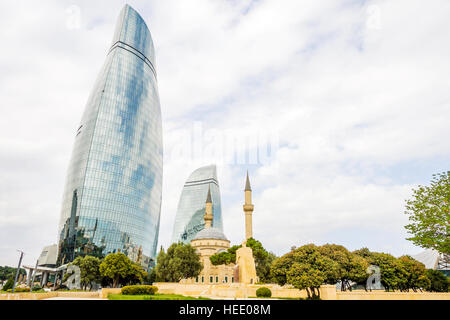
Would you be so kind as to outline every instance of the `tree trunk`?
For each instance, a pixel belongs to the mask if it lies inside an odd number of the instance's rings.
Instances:
[[[348,290],[351,292],[352,291],[352,287],[350,283],[351,282],[347,282]]]
[[[306,288],[307,294],[309,299],[310,297],[311,299],[311,295],[309,289],[310,288]]]

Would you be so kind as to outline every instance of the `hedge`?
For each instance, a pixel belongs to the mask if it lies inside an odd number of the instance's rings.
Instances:
[[[28,288],[16,287],[14,291],[14,293],[29,292],[30,292],[30,288]],[[7,289],[9,290],[5,290],[8,292],[12,292],[12,289]]]
[[[126,286],[121,289],[121,293],[124,295],[154,295],[158,290],[158,288],[154,286],[148,285],[134,285],[130,286]]]
[[[256,296],[259,297],[271,297],[272,295],[272,293],[270,289],[266,287],[262,287],[256,290]]]
[[[40,285],[36,285],[32,287],[33,292],[34,291],[38,291],[42,290],[42,287]]]

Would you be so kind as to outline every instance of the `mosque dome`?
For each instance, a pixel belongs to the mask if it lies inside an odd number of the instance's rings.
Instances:
[[[208,227],[210,228],[205,228],[199,232],[197,234],[193,240],[207,239],[211,239],[224,240],[228,241],[228,240],[222,231],[218,229],[213,227]]]

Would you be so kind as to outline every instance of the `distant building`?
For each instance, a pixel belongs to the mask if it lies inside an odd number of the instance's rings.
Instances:
[[[444,273],[445,275],[450,277],[450,259],[448,255],[442,254],[435,250],[431,249],[428,249],[416,255],[414,255],[411,257],[424,264],[427,269],[431,269],[440,271]]]
[[[43,248],[39,257],[37,261],[36,265],[30,266],[24,265],[23,267],[27,270],[27,274],[26,281],[27,286],[32,286],[32,281],[39,281],[41,286],[46,286],[49,281],[54,283],[55,275],[57,271],[56,264],[57,266],[57,260],[58,248],[56,244],[52,244]]]
[[[220,190],[215,165],[210,165],[196,170],[190,175],[183,188],[179,202],[175,219],[172,238],[172,243],[180,242],[189,243],[205,226],[203,217],[205,210],[205,200],[210,189],[213,205],[214,217],[212,223],[213,227],[223,232],[222,217]]]
[[[44,247],[39,257],[37,262],[38,266],[45,267],[53,268],[56,267],[57,259],[57,246],[56,244]]]
[[[76,132],[75,141],[66,179],[59,229],[58,256],[58,265],[63,265],[72,261],[78,256],[91,255],[100,257],[119,251],[144,267],[149,267],[156,256],[160,217],[163,164],[162,124],[155,66],[155,51],[150,32],[143,18],[127,4],[120,13],[111,47],[89,98],[79,127]]]

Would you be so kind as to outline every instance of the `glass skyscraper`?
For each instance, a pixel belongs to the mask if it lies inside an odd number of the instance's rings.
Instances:
[[[172,243],[179,242],[189,243],[195,236],[198,232],[204,229],[204,223],[205,205],[209,187],[210,187],[213,206],[213,219],[212,226],[223,231],[221,205],[219,184],[217,178],[216,166],[212,165],[197,169],[190,175],[183,188],[181,196],[179,201],[173,230]]]
[[[89,98],[80,124],[75,134],[75,142],[68,170],[63,198],[62,209],[59,227],[58,264],[66,264],[79,255],[92,255],[101,257],[114,252],[122,252],[130,258],[145,267],[150,266],[156,254],[160,217],[163,163],[162,125],[155,67],[155,52],[150,32],[141,16],[127,4],[122,10],[118,20],[112,45]]]

